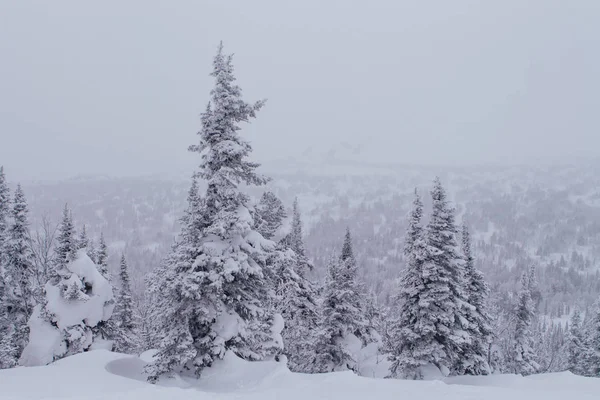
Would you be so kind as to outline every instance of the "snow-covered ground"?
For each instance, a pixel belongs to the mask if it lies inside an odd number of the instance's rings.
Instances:
[[[291,373],[282,363],[270,362],[246,362],[228,353],[224,360],[207,369],[199,381],[175,377],[156,385],[146,383],[142,371],[145,364],[144,358],[131,357],[102,350],[97,350],[63,359],[51,365],[42,367],[23,367],[0,371],[0,399],[6,400],[53,399],[79,399],[210,400],[326,399],[331,400],[375,399],[414,400],[422,399],[465,400],[531,400],[598,399],[600,394],[600,379],[579,377],[568,373],[544,374],[524,378],[512,375],[499,375],[488,377],[458,377],[440,381],[410,381],[364,378],[347,372],[313,375]]]

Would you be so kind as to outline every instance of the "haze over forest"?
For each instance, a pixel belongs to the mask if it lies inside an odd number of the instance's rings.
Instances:
[[[554,0],[483,2],[459,0],[414,2],[378,0],[361,3],[310,0],[301,2],[255,1],[202,2],[182,0],[174,8],[160,1],[105,1],[93,4],[70,0],[53,2],[24,0],[4,2],[0,16],[0,134],[15,146],[0,146],[0,159],[15,179],[61,179],[79,175],[131,176],[161,174],[186,175],[198,162],[184,150],[193,142],[211,85],[209,63],[220,40],[236,54],[236,72],[247,99],[269,99],[258,120],[244,128],[259,161],[306,158],[306,152],[326,155],[331,149],[348,148],[343,157],[358,162],[387,162],[424,165],[442,165],[567,163],[598,156],[600,57],[595,50],[599,35],[600,4],[593,0],[569,2]],[[26,154],[12,148],[27,148]]]

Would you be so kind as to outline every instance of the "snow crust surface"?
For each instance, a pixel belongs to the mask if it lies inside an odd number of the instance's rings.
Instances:
[[[7,400],[68,399],[193,400],[257,400],[276,399],[299,400],[309,399],[348,400],[378,399],[471,400],[530,400],[534,399],[555,400],[574,398],[580,400],[597,399],[600,392],[600,379],[579,377],[567,372],[524,377],[513,375],[500,375],[473,377],[459,377],[428,381],[408,381],[359,377],[350,372],[342,372],[312,375],[291,373],[283,363],[273,361],[263,362],[248,362],[240,359],[230,352],[222,359],[206,370],[200,380],[178,377],[162,379],[157,386],[147,383],[143,371],[146,362],[141,358],[101,350],[97,350],[65,358],[45,367],[21,367],[0,371],[0,398]],[[143,358],[150,359],[153,353],[149,352]]]

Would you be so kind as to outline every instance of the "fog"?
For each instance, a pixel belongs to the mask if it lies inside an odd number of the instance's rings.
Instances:
[[[570,161],[599,155],[599,79],[600,1],[479,1],[235,1],[3,1],[0,5],[0,162],[13,179],[57,179],[86,174],[130,175],[190,173],[198,158],[185,149],[197,140],[200,113],[209,101],[211,59],[220,40],[235,57],[236,73],[247,100],[269,99],[256,120],[242,131],[251,139],[258,161],[306,159],[333,149],[344,149],[340,157],[358,161],[445,165],[493,163],[504,164]]]

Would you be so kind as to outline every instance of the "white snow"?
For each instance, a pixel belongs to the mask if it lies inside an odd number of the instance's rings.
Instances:
[[[98,350],[69,357],[47,366],[39,367],[21,367],[0,371],[0,397],[5,400],[77,399],[86,400],[104,399],[117,400],[123,399],[134,400],[256,400],[277,399],[296,400],[313,399],[344,400],[385,399],[464,400],[530,400],[534,399],[555,400],[574,398],[580,400],[597,399],[600,392],[600,379],[579,377],[568,373],[543,374],[523,378],[515,375],[495,375],[483,377],[458,377],[432,381],[408,381],[359,377],[350,372],[308,375],[291,373],[282,362],[249,362],[241,360],[229,352],[210,368],[206,369],[199,380],[177,377],[161,380],[157,386],[146,383],[143,368],[146,362],[140,358]]]
[[[45,287],[46,301],[46,310],[52,317],[53,324],[42,317],[43,313],[41,305],[36,306],[28,323],[30,329],[29,336],[29,341],[21,356],[20,363],[27,366],[44,365],[52,362],[55,358],[65,355],[68,350],[64,335],[68,335],[70,341],[75,341],[79,338],[85,337],[83,341],[86,347],[92,345],[91,327],[95,327],[99,322],[108,320],[112,313],[114,306],[112,286],[98,271],[95,264],[87,255],[84,250],[80,250],[75,260],[66,266],[74,274],[68,279],[76,285],[81,285],[82,279],[91,287],[91,291],[82,300],[67,300],[60,294],[60,288],[48,282]],[[94,348],[107,348],[107,343],[98,343]]]

